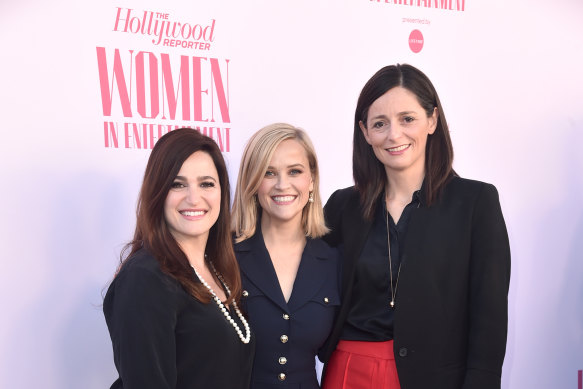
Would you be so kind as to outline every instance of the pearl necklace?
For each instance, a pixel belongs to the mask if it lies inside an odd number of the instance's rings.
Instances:
[[[251,334],[249,325],[237,306],[235,301],[231,302],[235,311],[244,326],[246,335],[244,336],[238,325],[230,315],[228,310],[210,286],[200,275],[197,271],[195,267],[191,265],[196,275],[200,281],[209,291],[216,303],[228,322],[233,326],[240,339],[244,344],[248,344],[250,342]],[[211,261],[209,265],[227,292],[227,297],[231,296],[231,292],[223,278],[217,271]]]

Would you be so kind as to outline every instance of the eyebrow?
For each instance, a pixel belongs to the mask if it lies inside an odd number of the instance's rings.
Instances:
[[[214,177],[210,176],[201,176],[197,177],[197,179],[200,183],[200,181],[208,180],[208,179],[212,180],[216,182],[217,181]],[[176,179],[184,181],[188,181],[186,177],[182,176],[176,176],[175,180]]]
[[[286,168],[300,167],[304,168],[304,165],[300,163],[296,163],[296,164],[289,165],[284,168],[288,169]],[[277,170],[276,169],[276,168],[270,165],[266,168],[269,169]]]
[[[398,112],[397,115],[418,114],[418,112],[414,111],[401,111],[403,112]],[[388,117],[386,115],[382,114],[370,118],[369,120],[373,120],[382,118],[383,119],[388,119]]]

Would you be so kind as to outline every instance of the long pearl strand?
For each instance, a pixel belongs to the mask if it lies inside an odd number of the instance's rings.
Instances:
[[[207,282],[200,276],[195,267],[191,265],[198,278],[204,286],[208,289],[216,303],[228,322],[233,326],[239,337],[244,344],[248,344],[250,342],[251,334],[250,328],[248,323],[240,311],[235,301],[231,302],[235,311],[242,323],[245,329],[245,337],[243,334],[238,325],[230,315],[228,310]],[[227,292],[227,297],[231,296],[231,292],[223,278],[217,271],[211,261],[209,265]]]

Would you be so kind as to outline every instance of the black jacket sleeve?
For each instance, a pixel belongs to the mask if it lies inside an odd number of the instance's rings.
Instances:
[[[330,231],[323,239],[331,246],[335,247],[341,244],[343,240],[342,233],[342,210],[346,205],[348,198],[348,189],[336,190],[329,198],[324,208],[324,212],[326,224]]]
[[[493,185],[487,184],[483,188],[478,197],[472,218],[471,255],[470,269],[469,324],[467,365],[463,389],[488,388],[500,388],[500,375],[505,353],[507,334],[508,304],[507,299],[510,277],[510,251],[507,233],[496,189]]]
[[[116,383],[125,389],[168,389],[176,387],[176,342],[174,332],[177,319],[177,301],[171,281],[163,274],[144,267],[124,265],[126,267],[117,275],[109,289],[104,301],[104,311],[113,346],[114,361],[120,377]]]

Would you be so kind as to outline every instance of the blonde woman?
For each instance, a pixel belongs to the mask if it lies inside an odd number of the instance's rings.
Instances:
[[[319,238],[329,231],[325,225],[319,190],[318,163],[312,144],[305,132],[288,124],[278,123],[267,126],[253,135],[246,146],[240,166],[233,209],[233,223],[235,238],[235,253],[241,269],[243,289],[243,303],[249,316],[250,325],[255,331],[257,341],[256,354],[253,367],[251,387],[255,389],[272,388],[274,384],[282,388],[318,388],[315,367],[315,356],[328,338],[339,302],[338,277],[338,252]]]

